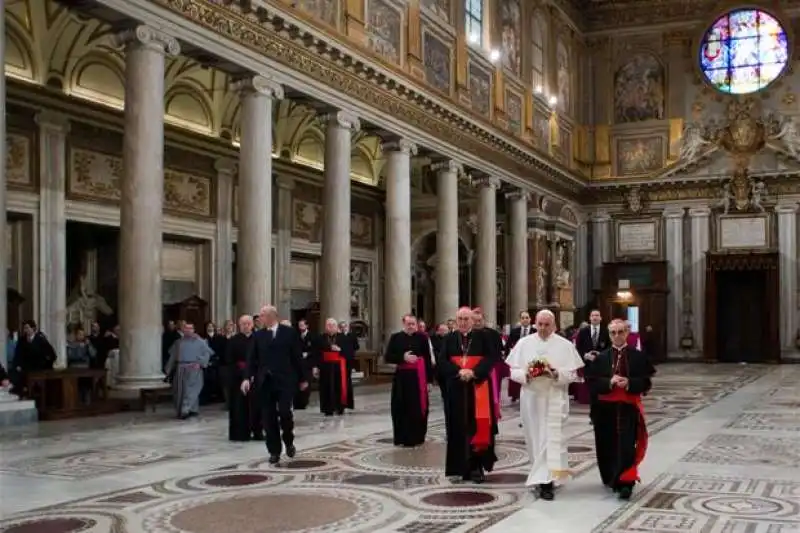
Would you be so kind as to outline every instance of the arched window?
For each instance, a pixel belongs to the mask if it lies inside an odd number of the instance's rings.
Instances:
[[[545,61],[544,44],[546,41],[546,25],[543,14],[537,10],[533,15],[532,32],[532,41],[531,46],[532,54],[531,58],[532,70],[532,85],[534,90],[543,91],[545,84]]]
[[[760,9],[735,9],[717,19],[705,33],[700,48],[700,66],[706,80],[719,91],[732,94],[749,94],[763,89],[779,77],[788,65],[789,57],[789,48],[786,32],[778,20],[773,16]]]
[[[483,0],[465,0],[466,4],[465,13],[465,31],[468,43],[474,46],[482,46],[483,42]]]

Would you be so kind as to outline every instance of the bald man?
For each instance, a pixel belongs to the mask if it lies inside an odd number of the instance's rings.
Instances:
[[[345,409],[354,409],[354,400],[351,374],[351,370],[355,356],[355,347],[346,333],[340,331],[339,323],[333,318],[329,318],[325,321],[324,334],[314,340],[313,349],[313,373],[319,380],[319,394],[321,411],[326,417],[344,414]]]
[[[447,434],[446,476],[457,476],[466,481],[481,483],[485,480],[485,472],[491,472],[497,459],[494,448],[497,431],[497,415],[490,376],[495,364],[501,360],[496,343],[483,329],[474,328],[474,314],[469,307],[460,308],[456,317],[457,330],[451,333],[443,340],[438,362],[440,375],[445,381],[445,410]]]
[[[292,407],[294,396],[299,387],[302,391],[308,387],[308,379],[305,375],[300,342],[296,332],[293,328],[279,324],[277,310],[271,306],[265,306],[260,313],[262,328],[255,333],[253,343],[247,357],[245,380],[241,384],[241,391],[247,395],[253,385],[260,403],[264,424],[266,446],[269,454],[269,464],[279,464],[283,444],[288,457],[293,458],[297,452],[294,443],[294,427]]]
[[[238,322],[238,332],[229,339],[226,348],[226,363],[230,368],[227,385],[229,393],[229,440],[236,441],[260,440],[264,439],[260,409],[257,394],[243,395],[239,389],[241,382],[246,378],[247,364],[247,353],[253,349],[253,318],[249,315],[243,315]]]

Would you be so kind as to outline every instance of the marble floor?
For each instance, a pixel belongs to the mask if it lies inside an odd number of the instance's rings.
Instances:
[[[382,532],[433,533],[545,531],[546,532],[800,533],[800,366],[694,365],[675,364],[660,366],[654,390],[645,400],[652,441],[642,472],[643,482],[630,502],[622,504],[600,485],[593,459],[593,442],[585,408],[574,407],[568,423],[570,462],[576,476],[551,502],[539,501],[522,487],[528,467],[515,407],[505,408],[498,448],[500,463],[484,485],[450,484],[443,476],[444,438],[440,403],[435,398],[428,443],[417,450],[396,449],[391,444],[386,387],[358,389],[357,410],[339,419],[324,419],[313,411],[297,412],[299,456],[276,467],[267,464],[263,443],[229,444],[224,413],[213,407],[198,419],[182,422],[171,419],[168,410],[45,424],[0,434],[0,533],[175,533]]]

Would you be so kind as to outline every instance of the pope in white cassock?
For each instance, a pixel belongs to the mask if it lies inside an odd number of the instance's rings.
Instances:
[[[541,498],[546,501],[554,499],[554,482],[566,479],[569,475],[567,444],[563,430],[569,411],[568,384],[578,380],[578,370],[585,365],[571,342],[555,333],[555,316],[549,310],[542,310],[536,316],[536,333],[522,338],[515,346],[506,360],[510,368],[510,379],[521,384],[520,411],[526,443],[532,466],[526,482],[527,487],[537,487]],[[531,375],[541,373],[536,378]]]

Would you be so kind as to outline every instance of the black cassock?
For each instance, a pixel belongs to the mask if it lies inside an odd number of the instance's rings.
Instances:
[[[353,409],[354,405],[351,371],[355,355],[353,343],[345,334],[339,333],[335,335],[324,334],[314,340],[314,366],[319,369],[319,387],[320,411],[327,416],[334,414],[342,414],[346,408]],[[340,351],[336,352],[331,349],[333,345],[339,346]]]
[[[263,435],[260,409],[257,400],[258,395],[253,391],[247,395],[243,394],[240,389],[242,381],[246,378],[246,355],[251,348],[254,338],[252,334],[247,336],[242,333],[238,333],[229,339],[226,345],[226,352],[225,361],[230,369],[227,386],[229,394],[229,440],[236,441],[263,440]]]
[[[303,366],[307,375],[311,376],[311,365],[313,361],[313,340],[315,336],[309,330],[304,333],[297,332],[302,347],[303,361]],[[295,394],[293,405],[294,409],[299,410],[303,410],[307,408],[310,398],[311,388],[309,387],[304,390],[298,390]]]
[[[385,359],[386,363],[398,365],[394,374],[391,396],[391,410],[394,440],[394,445],[416,446],[425,442],[429,407],[428,384],[432,382],[433,375],[431,346],[426,334],[418,332],[410,334],[399,332],[391,336],[386,348]],[[413,365],[404,361],[405,352],[410,352],[420,358]]]
[[[500,358],[493,340],[481,330],[474,330],[465,335],[458,331],[448,334],[444,339],[437,364],[440,374],[446,381],[446,392],[445,407],[447,434],[446,476],[461,476],[466,480],[492,470],[497,459],[494,449],[497,424],[490,373]],[[471,368],[475,376],[473,381],[462,381],[459,377],[459,371],[463,368]]]
[[[637,467],[643,458],[647,445],[647,432],[640,399],[651,389],[651,378],[656,372],[649,358],[639,350],[627,346],[619,350],[612,348],[602,351],[589,367],[585,376],[589,384],[593,396],[598,397],[593,420],[598,466],[603,484],[616,489],[633,486],[638,479]],[[627,390],[611,387],[610,380],[614,374],[628,378],[629,384]]]

